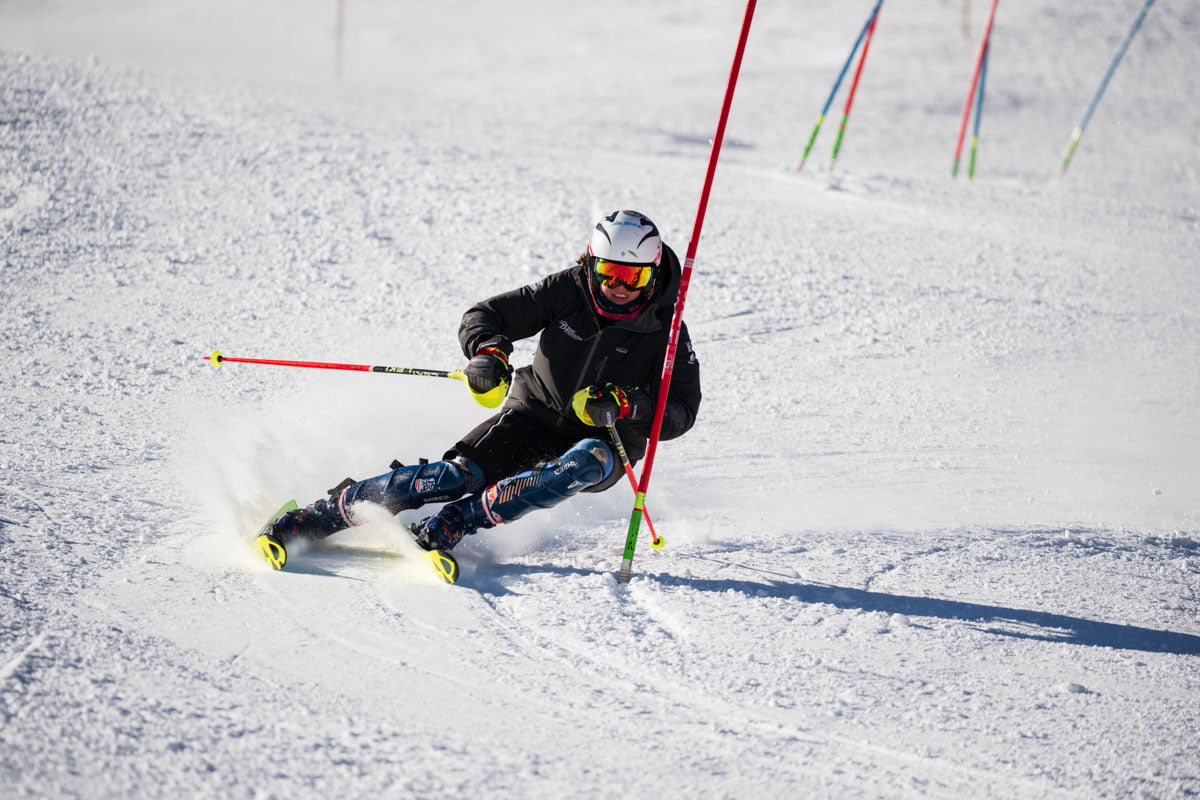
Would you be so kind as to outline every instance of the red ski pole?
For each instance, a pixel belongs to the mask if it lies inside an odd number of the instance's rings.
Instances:
[[[639,491],[637,479],[622,441],[615,427],[615,422],[604,423],[616,448],[632,488],[636,495]],[[651,535],[651,545],[654,550],[661,550],[665,545],[665,540],[657,535],[647,508],[643,507],[643,514]]]
[[[268,359],[238,358],[224,356],[217,350],[210,355],[203,356],[204,360],[209,360],[214,367],[226,362],[284,366],[291,367],[369,372],[447,378],[467,382],[466,374],[461,370],[448,371],[388,366],[378,366],[342,363]],[[499,407],[507,392],[507,384],[503,383],[498,387],[486,393],[470,392],[474,400],[482,406],[489,408]]]
[[[622,562],[618,576],[619,583],[627,583],[631,576],[631,567],[641,520],[644,514],[644,504],[661,430],[680,333],[684,306],[707,205],[741,63],[757,0],[748,0],[716,130],[712,143],[704,182],[685,259],[666,351],[656,407],[645,461],[628,531]]]

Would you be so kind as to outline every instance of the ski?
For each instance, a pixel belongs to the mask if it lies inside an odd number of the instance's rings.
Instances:
[[[276,570],[283,570],[287,562],[287,551],[284,542],[272,533],[273,524],[288,512],[299,509],[295,500],[289,500],[281,506],[259,530],[255,536],[254,545],[259,554]],[[426,550],[422,548],[421,553],[434,572],[442,581],[452,584],[457,582],[460,574],[458,563],[450,553],[442,549]]]
[[[283,516],[290,511],[299,509],[295,500],[288,500],[280,508],[259,530],[255,537],[255,546],[259,553],[275,570],[282,570],[286,564],[287,554],[286,547],[282,541],[271,533],[274,523]]]

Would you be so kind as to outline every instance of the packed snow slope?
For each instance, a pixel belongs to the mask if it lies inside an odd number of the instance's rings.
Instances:
[[[1054,178],[1064,146],[1141,3],[1001,4],[994,27],[976,179],[950,179],[953,144],[987,4],[954,1],[885,3],[835,170],[827,162],[849,78],[803,171],[795,169],[810,128],[872,3],[759,2],[685,313],[702,363],[705,399],[694,431],[660,448],[647,505],[667,548],[639,548],[631,584],[614,582],[633,498],[624,486],[464,540],[460,585],[437,585],[414,558],[400,521],[381,517],[270,570],[250,551],[246,536],[285,498],[310,502],[346,475],[361,478],[442,450],[485,417],[455,381],[203,362],[203,354],[457,368],[457,321],[469,303],[569,266],[599,214],[626,206],[649,213],[678,252],[685,251],[743,7],[738,1],[347,3],[340,38],[335,2],[5,0],[0,6],[0,384],[0,793],[5,797],[1188,797],[1200,792],[1200,209],[1198,165],[1200,7],[1158,2],[1114,78],[1063,180]]]

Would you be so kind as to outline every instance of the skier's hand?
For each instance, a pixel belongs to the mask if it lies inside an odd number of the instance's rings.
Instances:
[[[645,416],[649,408],[649,397],[645,392],[638,389],[627,390],[610,382],[602,386],[594,385],[582,389],[574,395],[572,405],[575,412],[581,421],[590,426],[606,426],[614,424],[619,419],[637,420]]]
[[[513,371],[509,364],[507,354],[498,347],[489,345],[480,348],[475,357],[470,360],[464,371],[470,391],[478,395],[488,393],[503,385],[505,393]]]

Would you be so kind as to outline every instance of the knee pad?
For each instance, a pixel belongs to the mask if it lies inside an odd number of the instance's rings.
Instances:
[[[565,463],[570,460],[577,462],[575,468],[580,480],[587,479],[588,486],[593,486],[606,480],[613,471],[616,459],[612,447],[604,441],[598,438],[590,438],[579,441],[558,460]],[[593,477],[593,471],[599,468],[599,474]]]

